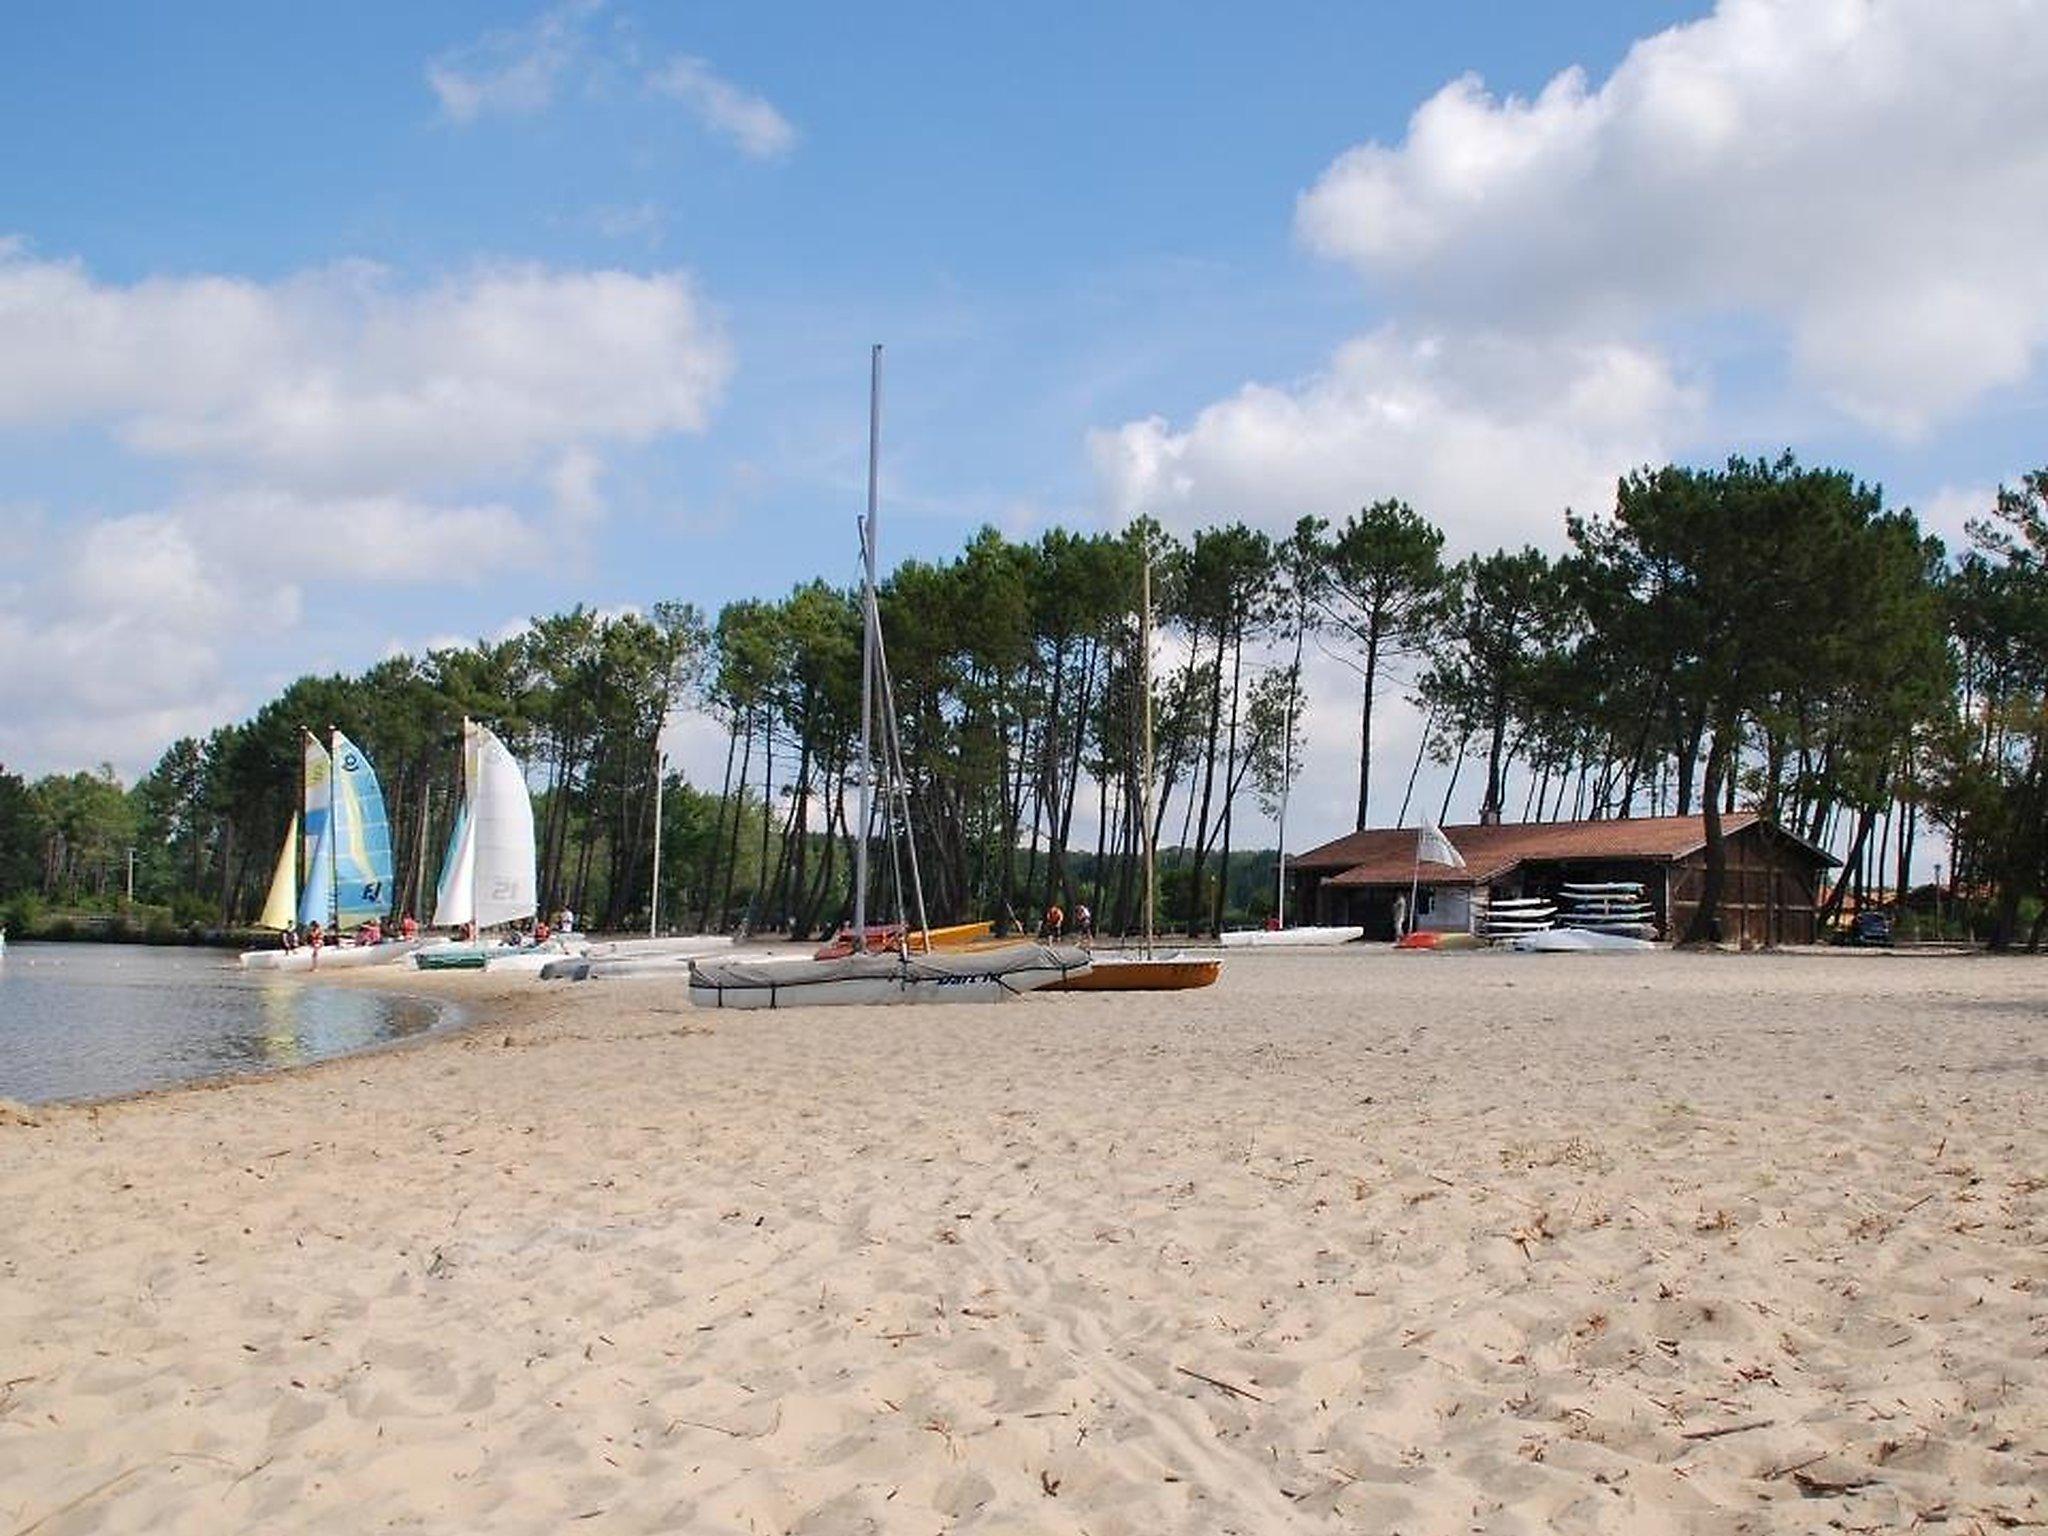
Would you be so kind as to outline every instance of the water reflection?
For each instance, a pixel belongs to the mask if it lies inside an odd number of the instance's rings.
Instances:
[[[431,1001],[301,983],[288,978],[247,974],[219,952],[94,945],[43,945],[11,944],[0,964],[0,1097],[30,1102],[103,1096],[219,1075],[300,1065],[419,1034],[442,1022],[444,1012]]]

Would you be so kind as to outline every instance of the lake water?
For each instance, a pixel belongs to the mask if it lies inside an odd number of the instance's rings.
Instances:
[[[100,1097],[226,1074],[268,1070],[326,1059],[423,1033],[451,1016],[433,1001],[325,986],[240,970],[231,951],[121,945],[9,943],[0,962],[0,1097],[29,1103]]]

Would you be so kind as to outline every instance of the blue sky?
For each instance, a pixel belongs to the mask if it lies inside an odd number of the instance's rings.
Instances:
[[[1926,0],[1739,0],[1707,5],[656,6],[586,0],[555,6],[89,6],[12,11],[0,23],[0,319],[0,526],[30,559],[0,581],[0,640],[47,663],[0,686],[0,761],[32,771],[107,758],[132,774],[177,733],[238,715],[299,670],[364,665],[390,646],[487,633],[567,603],[719,602],[852,572],[868,341],[889,344],[885,556],[944,555],[986,520],[1025,535],[1056,521],[1108,527],[1142,506],[1180,524],[1238,515],[1271,526],[1403,494],[1470,545],[1556,539],[1560,515],[1638,459],[1778,449],[1853,465],[1950,531],[1996,484],[2043,459],[2040,359],[2048,290],[2026,265],[2048,208],[2040,13],[2016,0],[1956,20]],[[1345,824],[1349,684],[1329,673],[1304,794],[1311,830]]]

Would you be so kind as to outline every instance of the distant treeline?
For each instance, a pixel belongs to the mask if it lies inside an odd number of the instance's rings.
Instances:
[[[1026,544],[983,529],[953,560],[900,565],[879,596],[920,867],[933,918],[1032,916],[1053,900],[1087,900],[1111,932],[1141,922],[1139,580],[1150,563],[1158,628],[1151,677],[1158,750],[1150,814],[1161,853],[1160,924],[1199,931],[1262,917],[1271,898],[1272,854],[1245,856],[1241,821],[1251,803],[1272,815],[1300,764],[1303,657],[1330,654],[1356,670],[1358,825],[1383,764],[1374,750],[1374,699],[1404,687],[1427,716],[1424,751],[1451,770],[1442,798],[1412,804],[1421,756],[1393,765],[1407,821],[1476,806],[1483,820],[1705,813],[1710,837],[1703,930],[1719,898],[1721,813],[1745,805],[1846,856],[1833,906],[1859,885],[1903,887],[1923,828],[1946,830],[1955,847],[1949,881],[1992,893],[1994,942],[2010,942],[2048,873],[2048,471],[2004,491],[1955,556],[1846,470],[1802,468],[1789,457],[1633,472],[1601,515],[1566,514],[1563,555],[1526,548],[1445,560],[1443,532],[1406,504],[1381,500],[1338,522],[1307,516],[1283,539],[1231,522],[1176,540],[1145,518],[1114,535],[1053,530]],[[687,707],[711,717],[724,738],[718,782],[693,785],[669,772],[661,799],[662,926],[819,932],[846,915],[857,777],[860,624],[857,592],[811,581],[779,600],[738,600],[709,621],[686,604],[608,618],[582,609],[542,619],[514,639],[390,659],[355,677],[301,678],[247,721],[175,743],[132,790],[105,771],[23,781],[0,772],[0,895],[87,906],[122,898],[133,848],[135,895],[196,921],[242,921],[253,912],[296,798],[299,728],[338,726],[365,748],[384,778],[405,907],[429,894],[458,791],[460,718],[488,722],[527,764],[537,795],[543,903],[612,929],[648,921],[661,724]]]

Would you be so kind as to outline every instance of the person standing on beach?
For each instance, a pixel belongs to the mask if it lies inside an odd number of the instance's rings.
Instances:
[[[1092,910],[1084,903],[1077,903],[1074,915],[1074,926],[1077,939],[1083,948],[1091,948],[1094,935]]]
[[[1397,941],[1407,933],[1408,904],[1405,896],[1396,893],[1392,905],[1392,912],[1394,936]]]
[[[1046,908],[1041,929],[1041,938],[1056,939],[1062,936],[1065,924],[1065,913],[1059,903],[1055,902]]]

